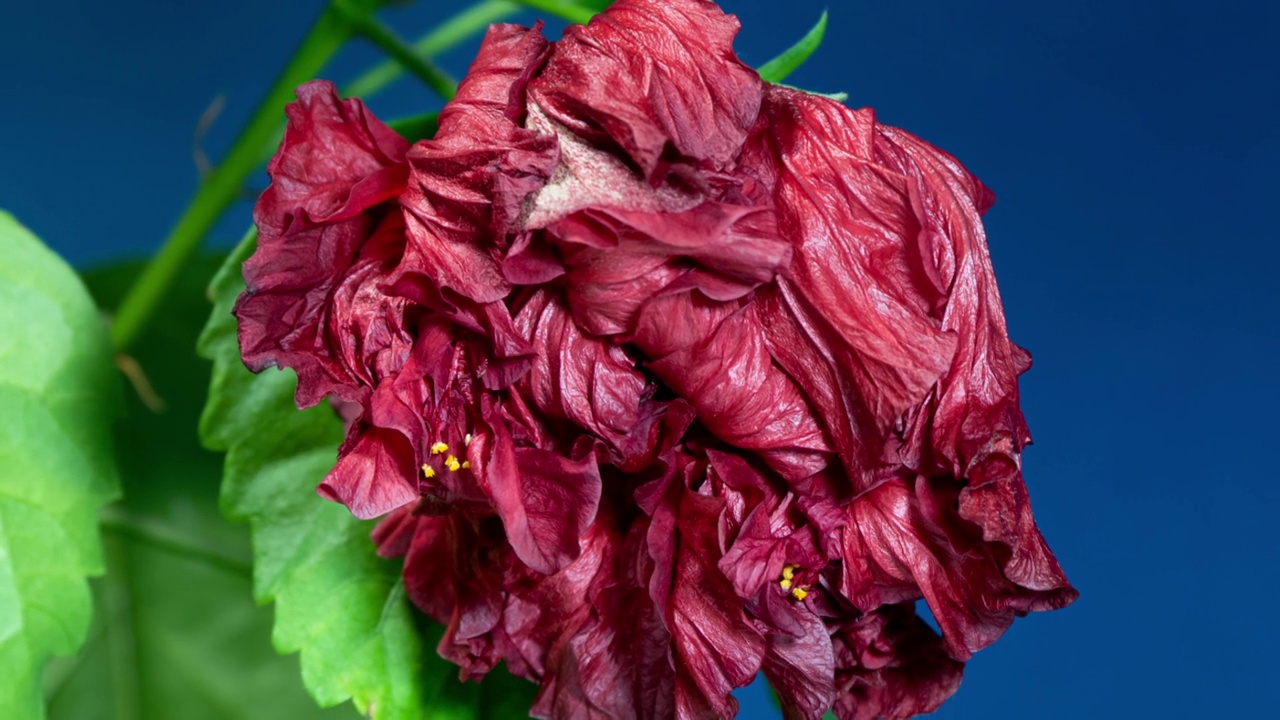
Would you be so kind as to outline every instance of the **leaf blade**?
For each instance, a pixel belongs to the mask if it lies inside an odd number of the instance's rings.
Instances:
[[[762,65],[758,70],[760,77],[767,82],[776,84],[780,83],[803,64],[818,48],[824,39],[828,20],[828,13],[824,10],[816,24],[798,41],[793,45],[774,58]]]
[[[211,367],[195,355],[195,340],[210,307],[204,295],[210,275],[221,265],[221,258],[197,257],[182,270],[166,298],[165,312],[150,323],[131,346],[135,368],[163,401],[164,411],[149,409],[134,392],[125,393],[124,414],[114,433],[124,498],[105,510],[101,523],[107,562],[107,576],[95,580],[95,621],[84,649],[74,660],[52,662],[46,673],[46,702],[51,720],[167,720],[178,714],[185,720],[273,720],[283,718],[339,720],[356,716],[350,706],[321,711],[302,688],[296,658],[279,656],[270,645],[271,611],[252,602],[248,528],[225,522],[217,505],[223,457],[201,448],[196,431]],[[89,271],[84,280],[101,308],[115,308],[141,272],[144,263],[130,262]]]
[[[0,717],[37,718],[44,715],[38,678],[49,656],[73,654],[85,640],[91,613],[87,577],[103,572],[102,550],[97,530],[97,510],[119,492],[109,428],[116,415],[119,396],[106,329],[86,290],[69,267],[9,214],[0,212],[0,310],[0,417],[0,677]]]
[[[444,663],[424,648],[417,634],[403,632],[414,611],[400,588],[397,564],[378,557],[369,536],[371,524],[354,519],[343,507],[320,499],[314,487],[334,463],[343,432],[340,420],[327,405],[300,411],[293,404],[294,375],[282,372],[250,373],[240,360],[234,319],[229,311],[244,286],[238,268],[254,247],[252,233],[231,255],[210,286],[215,308],[198,345],[201,354],[215,363],[209,397],[201,421],[201,437],[208,448],[227,451],[222,494],[222,509],[229,518],[248,521],[253,533],[254,593],[259,602],[277,604],[273,640],[279,653],[301,652],[303,683],[322,707],[352,699],[360,711],[389,720],[423,717],[427,706],[422,675],[427,662]]]
[[[314,488],[333,465],[344,432],[336,413],[325,404],[300,412],[294,403],[295,375],[291,372],[249,373],[240,358],[232,307],[244,287],[239,267],[254,249],[256,236],[252,231],[228,258],[209,287],[216,306],[197,347],[201,355],[214,361],[213,379],[199,429],[206,447],[227,450],[221,501],[225,516],[249,521],[253,532],[254,591],[259,603],[276,603],[275,646],[282,653],[300,652],[304,684],[321,706],[352,699],[361,711],[380,720],[407,720],[419,718],[494,720],[513,716],[514,708],[530,709],[538,687],[498,667],[479,684],[459,682],[457,667],[441,658],[435,650],[444,629],[411,605],[401,580],[402,563],[380,558],[370,537],[373,522],[356,520],[343,506],[321,499]]]

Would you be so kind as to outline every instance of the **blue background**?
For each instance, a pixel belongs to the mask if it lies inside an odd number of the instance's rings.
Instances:
[[[1280,585],[1280,489],[1272,462],[1277,454],[1277,286],[1280,135],[1274,113],[1280,90],[1280,12],[1273,2],[1202,3],[1077,0],[1070,3],[723,0],[744,22],[738,51],[752,65],[762,62],[799,37],[827,5],[832,20],[826,45],[789,82],[815,90],[849,92],[850,104],[875,106],[882,121],[904,127],[957,155],[998,193],[987,226],[1013,336],[1036,355],[1036,367],[1023,379],[1024,405],[1038,443],[1026,456],[1027,477],[1040,525],[1083,597],[1068,610],[1022,619],[998,644],[976,656],[956,697],[938,715],[943,718],[1273,717],[1280,700],[1276,592]],[[0,19],[0,203],[78,266],[152,250],[196,187],[191,133],[204,108],[221,92],[229,103],[204,143],[216,159],[248,115],[321,5],[311,1],[222,0],[209,3],[75,0],[61,3],[4,2]],[[427,91],[406,80],[370,103],[383,116],[423,111],[436,103]],[[425,2],[384,14],[402,34],[413,37],[462,4]],[[345,49],[326,75],[344,81],[380,57],[366,46]],[[248,223],[244,204],[210,238],[225,247]],[[743,717],[774,717],[762,688],[746,689]],[[474,44],[442,59],[457,74],[464,70]]]

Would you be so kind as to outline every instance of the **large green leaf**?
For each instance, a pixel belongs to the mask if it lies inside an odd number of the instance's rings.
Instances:
[[[186,268],[167,297],[165,308],[133,346],[133,358],[166,407],[158,412],[143,405],[136,393],[126,393],[125,414],[115,433],[125,498],[105,512],[103,525],[108,574],[95,582],[96,620],[81,656],[52,663],[46,676],[46,696],[51,718],[73,720],[263,720],[355,717],[350,707],[321,711],[301,687],[296,658],[279,656],[270,646],[271,612],[252,602],[248,529],[221,519],[218,503],[221,457],[200,447],[196,430],[211,368],[195,354],[195,341],[209,308],[204,289],[221,259],[202,258]],[[85,279],[100,307],[115,308],[142,268],[132,263],[90,273]]]
[[[331,705],[350,698],[361,711],[379,719],[509,717],[511,705],[528,708],[533,686],[499,671],[481,686],[456,681],[457,670],[433,652],[439,629],[413,608],[399,581],[401,564],[379,558],[369,537],[373,524],[354,519],[342,506],[320,499],[314,488],[332,466],[343,434],[340,420],[327,404],[299,412],[293,401],[295,374],[270,370],[255,376],[244,367],[239,355],[232,305],[244,286],[239,267],[255,247],[252,234],[230,256],[210,287],[215,306],[198,348],[214,362],[208,401],[201,422],[201,436],[207,447],[226,451],[222,496],[224,514],[248,521],[252,527],[254,590],[259,601],[276,603],[275,646],[283,653],[300,652],[304,683],[321,705]]]
[[[301,413],[293,404],[294,375],[281,372],[250,373],[240,361],[234,318],[229,312],[243,285],[238,268],[254,246],[248,240],[233,252],[212,283],[213,312],[199,343],[200,353],[214,363],[207,404],[201,422],[201,437],[209,448],[226,451],[222,495],[223,511],[234,519],[249,520],[253,535],[254,593],[259,602],[276,602],[275,647],[282,653],[300,652],[304,684],[323,707],[352,699],[360,710],[380,718],[412,718],[423,716],[422,649],[407,599],[399,586],[396,564],[377,558],[368,536],[369,526],[352,518],[343,507],[318,498],[314,488],[334,462],[342,434],[341,423],[331,408],[323,405]]]
[[[11,216],[0,211],[0,579],[0,719],[19,720],[43,716],[38,676],[48,656],[73,654],[84,641],[92,610],[87,576],[102,573],[103,565],[97,525],[98,508],[117,494],[117,475],[112,455],[110,428],[118,407],[119,391],[103,321],[76,275]]]

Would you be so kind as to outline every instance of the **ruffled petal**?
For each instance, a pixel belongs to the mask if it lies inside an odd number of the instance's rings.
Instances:
[[[833,706],[836,697],[835,678],[835,659],[828,631],[821,618],[811,611],[799,610],[793,614],[802,632],[794,635],[775,633],[770,635],[762,668],[778,698],[786,720],[818,720]]]
[[[409,239],[404,260],[392,280],[395,293],[429,304],[432,289],[436,295],[448,289],[480,304],[501,300],[511,289],[500,268],[504,233],[513,228],[525,197],[549,178],[557,157],[555,140],[522,128],[524,89],[530,74],[539,68],[549,46],[538,30],[498,24],[490,29],[465,81],[441,113],[440,128],[433,139],[419,142],[407,156],[412,169],[402,202],[407,213]]]
[[[674,717],[674,669],[671,663],[671,638],[659,613],[649,597],[646,585],[650,565],[645,548],[646,524],[633,522],[627,530],[619,526],[616,519],[600,518],[597,529],[607,534],[603,557],[585,593],[580,593],[574,600],[586,599],[582,623],[560,636],[548,653],[546,675],[532,714],[547,718],[634,718],[638,720],[658,720]],[[582,562],[580,558],[566,573]]]
[[[499,410],[490,406],[485,412],[484,421],[467,450],[467,455],[482,489],[488,494],[517,556],[533,570],[546,574],[555,573],[579,556],[580,539],[595,517],[601,496],[601,482],[594,454],[589,452],[581,459],[571,459],[540,448],[515,448]]]
[[[682,718],[729,718],[735,714],[739,704],[729,693],[749,683],[760,669],[765,651],[765,639],[749,620],[731,583],[717,569],[722,553],[717,536],[707,530],[716,527],[725,501],[690,491],[681,471],[674,471],[647,489],[642,504],[653,518],[648,534],[649,551],[656,563],[649,593],[662,612],[673,641],[674,650],[676,715]]]
[[[595,144],[616,147],[654,184],[660,182],[671,159],[695,159],[720,169],[732,161],[759,112],[762,83],[757,74],[735,57],[731,46],[740,24],[710,1],[670,2],[663,0],[620,0],[585,26],[570,26],[543,73],[529,85],[533,101],[558,123]]]
[[[530,297],[516,316],[516,325],[535,349],[536,355],[531,371],[522,382],[521,390],[527,393],[533,406],[546,417],[567,420],[603,441],[621,456],[628,457],[648,453],[647,438],[636,431],[655,410],[649,401],[653,388],[622,346],[585,334],[579,329],[561,300],[547,290],[539,290]]]
[[[911,209],[920,222],[919,243],[932,262],[928,267],[928,297],[937,308],[943,329],[958,338],[957,352],[934,393],[910,421],[903,456],[906,464],[928,474],[939,472],[967,477],[971,466],[994,452],[1013,458],[1031,440],[1018,403],[1017,376],[1030,367],[1030,356],[1010,341],[980,216],[992,203],[995,196],[955,159],[903,130],[881,126],[874,148],[880,162],[907,178]]]
[[[834,712],[840,720],[901,720],[933,712],[956,691],[962,678],[963,664],[947,656],[940,638],[915,612],[911,603],[891,606],[832,627],[831,641],[835,652],[838,693]]]
[[[774,364],[766,346],[765,335],[753,305],[740,306],[703,302],[693,293],[667,295],[646,305],[633,341],[650,359],[646,367],[697,410],[699,421],[720,439],[736,447],[758,451],[773,468],[788,479],[798,480],[818,472],[826,465],[827,443],[797,385]]]
[[[274,237],[316,226],[334,224],[354,217],[374,206],[396,198],[403,189],[406,170],[402,162],[410,144],[371,114],[359,99],[340,99],[335,86],[329,81],[317,80],[298,86],[297,101],[285,107],[288,124],[279,150],[267,166],[272,183],[259,199],[254,212],[255,223],[263,234]]]
[[[371,388],[370,368],[375,356],[401,339],[392,337],[396,307],[375,288],[400,258],[404,245],[403,223],[393,201],[403,189],[407,172],[403,159],[409,144],[371,115],[358,99],[340,100],[332,83],[316,80],[298,88],[298,101],[286,107],[289,121],[281,147],[267,168],[273,182],[257,202],[254,215],[259,231],[257,250],[243,265],[247,289],[234,308],[243,358],[254,372],[273,366],[292,367],[298,372],[297,402],[304,407],[314,404],[334,393],[349,401],[357,401]]]
[[[407,479],[414,477],[412,448],[402,434],[361,424],[354,427],[345,444],[340,448],[338,461],[319,486],[318,491],[321,496],[343,504],[358,518],[365,519],[377,517],[416,500],[419,490]]]
[[[817,410],[835,439],[851,474],[865,485],[864,468],[879,466],[884,443],[907,410],[920,403],[952,363],[958,340],[934,314],[935,306],[921,289],[931,282],[924,267],[934,262],[920,242],[920,222],[910,206],[908,181],[901,174],[877,164],[873,149],[877,126],[869,111],[853,111],[825,98],[783,88],[771,88],[763,110],[770,123],[753,139],[749,163],[776,174],[775,196],[782,234],[793,241],[792,263],[778,282],[767,326],[776,328],[771,348],[777,359],[814,400],[829,400]]]
[[[1012,623],[1014,618],[1032,611],[1058,608],[1074,600],[1076,593],[1063,579],[1046,589],[1021,586],[1005,575],[1001,557],[1008,549],[982,542],[980,534],[964,532],[961,518],[946,518],[942,513],[952,512],[946,486],[919,478],[914,489],[904,480],[889,480],[858,498],[850,507],[850,523],[845,529],[844,574],[841,592],[866,613],[884,606],[924,598],[942,630],[949,655],[961,661],[995,641]]]

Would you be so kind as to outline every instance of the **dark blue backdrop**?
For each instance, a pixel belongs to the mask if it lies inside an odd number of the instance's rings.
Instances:
[[[1072,608],[1019,621],[999,644],[975,657],[958,694],[939,715],[944,718],[1272,717],[1280,697],[1275,651],[1280,639],[1271,603],[1280,584],[1280,491],[1268,459],[1276,453],[1277,260],[1278,70],[1279,5],[1265,1],[1216,4],[1149,0],[1078,0],[1068,3],[830,0],[723,0],[745,22],[738,48],[749,63],[761,62],[802,34],[826,5],[832,12],[827,44],[790,82],[821,91],[847,91],[852,105],[874,105],[885,122],[903,126],[957,155],[995,190],[1000,200],[988,217],[991,243],[1014,338],[1037,356],[1023,384],[1025,409],[1038,442],[1026,457],[1027,477],[1041,527],[1083,596]],[[205,143],[214,158],[226,146],[317,11],[320,1],[5,2],[0,16],[0,202],[78,266],[155,248],[196,185],[190,150],[195,121],[214,96],[225,92],[229,104]],[[387,14],[404,35],[415,35],[462,3],[422,3]],[[382,115],[421,111],[435,100],[410,81],[370,103]],[[362,46],[343,52],[328,76],[348,80],[378,55]],[[747,689],[743,718],[774,716],[760,688]],[[243,207],[212,238],[224,246],[238,236],[249,217]],[[455,73],[464,70],[471,47],[444,58]]]

